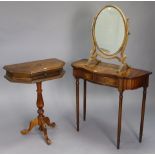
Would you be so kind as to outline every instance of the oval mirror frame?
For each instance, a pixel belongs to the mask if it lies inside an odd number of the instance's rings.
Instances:
[[[128,20],[123,13],[121,9],[116,6],[110,5],[106,5],[108,6],[103,7],[97,14],[94,19],[93,24],[92,30],[93,44],[94,44],[93,51],[95,50],[95,52],[97,47],[98,51],[98,55],[104,58],[110,59],[112,58],[116,58],[120,61],[122,61],[121,58],[117,57],[117,56],[120,52],[122,56],[124,53],[125,48],[127,43],[128,37]],[[100,14],[103,11],[109,7],[111,7],[115,9],[120,15],[123,21],[124,25],[124,38],[121,45],[117,51],[113,53],[112,54],[105,51],[101,49],[97,43],[95,33],[95,28],[97,20]]]

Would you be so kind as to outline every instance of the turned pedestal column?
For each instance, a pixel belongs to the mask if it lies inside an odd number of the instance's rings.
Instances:
[[[38,117],[32,120],[29,125],[28,129],[25,129],[20,132],[24,135],[27,134],[31,131],[33,127],[38,126],[39,126],[39,130],[44,133],[43,134],[45,140],[47,144],[51,144],[51,140],[48,137],[46,125],[51,127],[55,127],[56,123],[55,125],[55,122],[50,122],[50,119],[49,118],[44,116],[44,112],[43,107],[44,107],[44,103],[42,95],[42,84],[43,83],[40,82],[36,83],[37,87],[37,101],[38,113]]]

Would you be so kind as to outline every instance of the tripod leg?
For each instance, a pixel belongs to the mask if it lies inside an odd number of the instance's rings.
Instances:
[[[36,118],[30,122],[28,129],[25,129],[21,131],[21,134],[25,135],[29,133],[33,128],[34,127],[38,125],[38,118]]]

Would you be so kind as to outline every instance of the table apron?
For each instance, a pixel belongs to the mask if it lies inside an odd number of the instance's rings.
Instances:
[[[75,78],[79,78],[84,79],[93,83],[104,85],[117,88],[121,90],[129,90],[136,89],[142,87],[147,87],[148,85],[149,76],[147,75],[140,77],[138,77],[130,79],[115,77],[111,77],[98,74],[92,73],[91,72],[79,69],[74,69],[73,72],[73,74]]]

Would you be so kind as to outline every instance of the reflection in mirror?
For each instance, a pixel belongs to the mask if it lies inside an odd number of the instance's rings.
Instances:
[[[114,7],[111,6],[104,8],[98,15],[96,19],[95,27],[95,31],[94,32],[96,44],[99,50],[103,52],[108,55],[112,55],[119,51],[124,41],[125,35],[125,23],[122,14]]]

